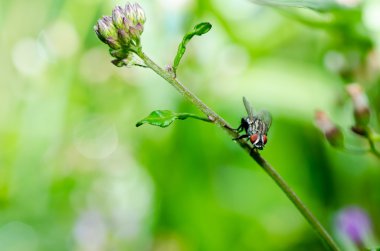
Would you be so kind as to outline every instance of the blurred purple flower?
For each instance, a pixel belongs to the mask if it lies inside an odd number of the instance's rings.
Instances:
[[[364,240],[371,234],[372,230],[372,226],[371,221],[368,215],[364,210],[360,208],[355,206],[351,206],[343,209],[339,211],[336,217],[336,225],[338,232],[346,236],[358,246],[362,246]]]

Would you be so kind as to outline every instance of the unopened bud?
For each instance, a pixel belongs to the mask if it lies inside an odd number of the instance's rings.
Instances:
[[[134,4],[128,3],[127,3],[125,7],[125,16],[126,16],[128,20],[132,21],[133,24],[137,23],[136,22],[136,17],[134,8]]]
[[[119,29],[118,32],[118,36],[120,43],[124,46],[128,47],[129,43],[130,45],[131,38],[127,31],[123,30],[124,29]]]
[[[112,19],[110,16],[105,16],[99,20],[97,24],[98,24],[97,29],[102,36],[106,38],[109,37],[114,37],[116,33],[116,30],[113,24]]]
[[[366,95],[363,91],[360,85],[353,83],[355,84],[351,84],[346,87],[347,91],[351,97],[354,107],[354,114],[356,125],[356,126],[360,127],[364,127],[368,125],[370,117],[370,112],[368,99]]]
[[[344,145],[344,139],[342,131],[331,121],[325,112],[321,111],[316,111],[315,116],[316,123],[319,128],[324,134],[329,143],[333,146],[338,148],[342,148]]]
[[[106,43],[113,49],[118,49],[120,48],[120,44],[119,43],[116,39],[112,37],[108,37],[107,39],[106,37]]]
[[[112,16],[106,16],[98,20],[98,21],[94,28],[97,35],[101,41],[109,45],[111,56],[115,57],[117,60],[114,61],[117,66],[124,64],[122,60],[127,58],[133,47],[140,47],[140,37],[143,32],[145,20],[146,20],[145,14],[140,5],[136,3],[134,4],[127,3],[124,9],[117,5],[112,12]]]
[[[367,129],[359,126],[352,126],[351,129],[351,131],[358,135],[365,137],[368,137],[368,133]]]
[[[118,58],[111,61],[114,65],[118,67],[129,66],[133,64],[134,62],[133,54],[131,53],[130,53],[123,58],[118,59]]]
[[[134,6],[135,8],[137,22],[141,24],[142,26],[145,23],[146,19],[145,13],[144,12],[141,6],[137,3],[136,2]]]
[[[146,19],[145,13],[144,12],[141,6],[137,3],[131,4],[132,3],[127,3],[125,7],[125,16],[131,21],[133,25],[139,24],[143,25],[145,23]]]
[[[138,39],[142,33],[143,31],[143,26],[140,24],[138,24],[134,26],[131,26],[129,31],[132,39]]]
[[[97,23],[94,27],[94,29],[99,39],[103,42],[107,44],[112,48],[115,49],[120,48],[120,45],[117,40],[118,39],[117,34],[116,28],[114,25],[110,16],[104,16],[103,18],[99,19]]]
[[[127,51],[122,49],[116,50],[110,49],[110,54],[111,56],[116,58],[117,59],[122,59],[127,57],[130,53]]]
[[[117,6],[113,9],[112,14],[112,19],[114,26],[118,29],[123,29],[125,28],[123,20],[124,15],[124,11],[122,7],[118,6]]]

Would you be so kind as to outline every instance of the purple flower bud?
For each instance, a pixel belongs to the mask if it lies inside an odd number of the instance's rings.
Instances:
[[[125,15],[131,22],[132,20],[133,25],[137,25],[139,22],[142,26],[145,23],[146,19],[145,13],[144,12],[141,6],[137,3],[132,4],[128,3],[127,3],[125,7]]]
[[[106,44],[107,44],[113,49],[117,49],[121,48],[119,42],[112,37],[108,37],[107,39],[106,37]]]
[[[115,34],[115,28],[113,24],[112,19],[110,16],[104,16],[104,17],[98,20],[98,28],[99,32],[102,36],[107,37],[114,36]]]
[[[321,111],[316,111],[315,116],[316,123],[319,128],[324,134],[331,145],[338,148],[342,148],[344,145],[344,139],[343,134],[339,128],[331,121],[325,112]]]
[[[134,4],[128,3],[127,3],[125,7],[125,15],[129,21],[130,20],[133,24],[136,24],[137,22],[136,16],[136,12],[134,6]]]
[[[112,16],[114,24],[118,29],[118,33],[119,41],[124,47],[128,47],[132,40],[136,42],[139,40],[141,35],[143,31],[143,25],[145,22],[145,14],[143,10],[139,4],[135,3],[136,4],[127,3],[124,9],[118,6],[113,10],[113,16]]]
[[[132,38],[133,39],[139,39],[139,38],[143,31],[143,26],[140,24],[136,24],[138,25],[132,26],[130,27],[129,31]]]
[[[355,83],[347,86],[346,89],[349,94],[350,95],[353,102],[354,108],[354,114],[356,125],[357,126],[361,127],[365,127],[368,125],[370,116],[370,112],[368,99],[366,95],[363,91],[360,85]]]
[[[117,6],[113,9],[112,14],[112,19],[114,26],[118,29],[124,29],[126,28],[123,21],[124,15],[124,11],[122,7],[118,6]]]
[[[107,43],[105,38],[101,35],[99,30],[99,26],[97,23],[93,28],[95,32],[98,37],[102,42]]]
[[[133,25],[132,21],[128,19],[128,18],[124,16],[123,19],[124,26],[126,31],[129,31],[129,27],[133,26]]]
[[[127,46],[130,44],[131,38],[129,34],[129,33],[122,29],[119,29],[118,32],[118,36],[119,40],[122,45]]]
[[[358,246],[362,246],[365,239],[368,239],[369,235],[371,235],[372,231],[372,226],[368,214],[358,207],[352,206],[346,208],[339,211],[336,217],[336,227],[338,232],[344,236],[349,238],[352,242]]]
[[[98,20],[97,25],[94,26],[94,29],[99,39],[103,42],[107,44],[112,48],[115,49],[120,48],[120,45],[117,40],[117,32],[115,27],[112,22],[112,18],[109,16],[104,16],[104,17]]]
[[[136,46],[140,46],[140,37],[143,31],[143,25],[145,22],[145,14],[140,5],[136,3],[134,4],[127,3],[124,9],[117,5],[112,12],[112,16],[105,16],[98,20],[97,24],[94,27],[95,32],[101,41],[109,45],[111,55],[117,59],[113,62],[118,66],[127,64],[123,60],[127,58],[132,47]]]
[[[140,23],[138,23],[135,27],[139,33],[140,36],[143,32],[143,28],[144,28],[142,24]]]
[[[145,13],[144,12],[141,6],[137,3],[135,3],[134,8],[135,6],[136,18],[138,23],[142,25],[145,23],[146,19]]]

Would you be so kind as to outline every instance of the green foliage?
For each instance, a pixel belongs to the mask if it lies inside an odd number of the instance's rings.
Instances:
[[[142,125],[147,123],[148,124],[157,126],[162,127],[162,128],[167,127],[176,120],[184,120],[188,118],[192,118],[204,121],[210,122],[211,121],[206,118],[200,117],[196,115],[187,113],[176,113],[169,110],[158,110],[151,112],[150,115],[136,123],[136,127],[138,127]]]
[[[189,32],[184,36],[182,41],[179,46],[173,64],[173,71],[176,75],[176,71],[183,56],[186,50],[186,47],[188,43],[195,35],[200,36],[206,33],[210,30],[212,26],[209,22],[203,22],[198,24],[194,27],[193,31]]]
[[[153,127],[135,128],[134,123],[147,107],[155,106],[196,113],[193,108],[148,70],[133,68],[118,69],[109,63],[109,56],[91,28],[96,18],[110,13],[110,6],[103,1],[54,1],[44,0],[29,2],[4,0],[0,9],[0,27],[4,35],[0,41],[0,199],[0,251],[99,250],[116,250],[241,251],[261,250],[270,251],[320,251],[325,249],[318,238],[288,200],[258,167],[218,128],[200,123],[178,123],[169,131]],[[371,126],[378,130],[380,114],[380,85],[375,54],[371,54],[374,44],[380,44],[379,31],[368,31],[363,23],[367,9],[360,7],[357,15],[342,10],[338,19],[330,18],[330,12],[323,13],[329,20],[324,26],[311,26],[266,7],[257,10],[242,2],[226,0],[217,1],[200,1],[176,12],[167,9],[163,1],[138,1],[150,11],[142,41],[154,58],[161,62],[178,48],[167,46],[173,43],[173,37],[183,38],[179,32],[198,20],[212,20],[218,32],[207,38],[207,44],[215,44],[215,50],[202,50],[202,61],[196,53],[185,52],[188,60],[180,79],[233,125],[237,127],[245,112],[240,99],[243,94],[259,109],[267,108],[275,119],[270,132],[270,138],[263,154],[285,178],[290,178],[295,190],[322,220],[329,231],[333,229],[333,218],[337,209],[349,204],[356,204],[368,209],[375,230],[373,239],[365,247],[379,247],[380,173],[379,160],[370,154],[353,154],[335,151],[313,126],[312,115],[316,107],[327,111],[333,121],[345,128],[346,140],[354,146],[367,146],[365,138],[346,133],[353,121],[351,101],[343,94],[346,81],[358,81],[365,89],[371,104]],[[307,9],[295,9],[305,21],[314,18]],[[344,246],[342,237],[342,250],[352,250]]]
[[[337,9],[341,9],[342,7],[337,4],[336,1],[330,0],[251,0],[254,2],[259,4],[272,6],[277,7],[288,7],[307,8],[312,9],[318,11],[329,11]]]

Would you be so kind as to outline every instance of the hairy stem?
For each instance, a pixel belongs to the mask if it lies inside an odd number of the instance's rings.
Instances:
[[[244,140],[242,139],[236,141],[253,158],[276,183],[297,208],[313,228],[324,241],[327,247],[331,250],[337,251],[340,250],[337,245],[329,234],[321,224],[290,187],[275,169],[255,150]],[[161,68],[139,49],[136,54],[144,61],[146,66],[150,68],[169,83],[183,95],[187,99],[203,112],[213,122],[218,125],[232,137],[236,139],[239,135],[224,119],[211,109],[189,90],[177,80],[173,74]]]

